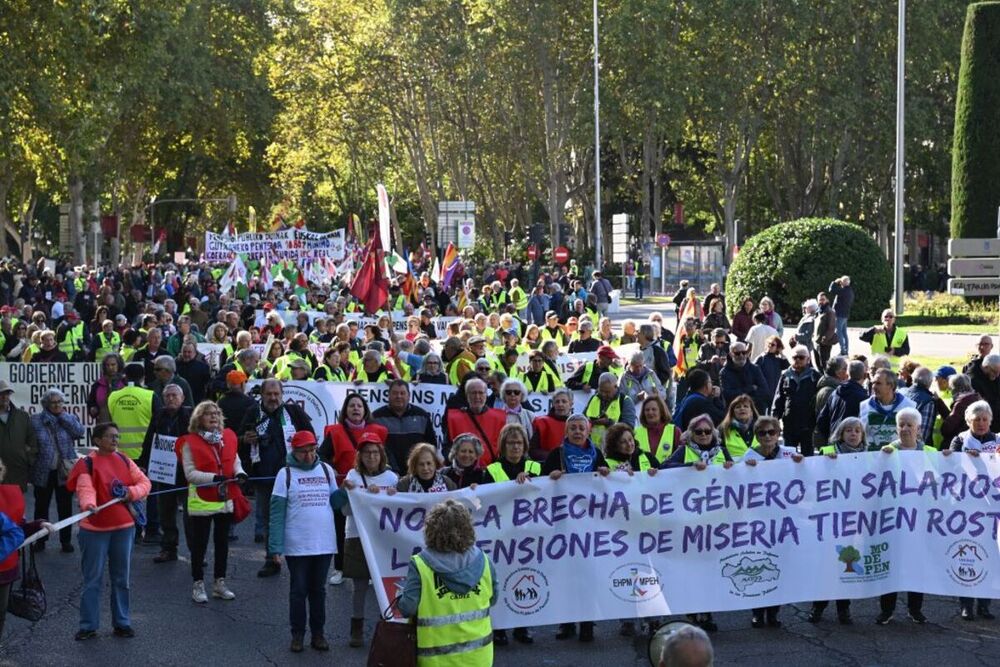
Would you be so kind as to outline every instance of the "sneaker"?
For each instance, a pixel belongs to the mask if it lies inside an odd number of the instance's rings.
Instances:
[[[154,563],[162,563],[174,561],[178,560],[178,557],[176,551],[162,551],[152,559]]]
[[[893,612],[883,611],[875,619],[875,623],[878,625],[887,625],[891,621],[893,617]]]
[[[343,573],[340,571],[335,569],[329,578],[328,583],[330,585],[341,585],[343,582]]]
[[[916,610],[911,610],[908,612],[908,616],[913,623],[922,624],[926,624],[928,621],[927,617],[920,611]]]
[[[193,601],[200,604],[208,603],[208,598],[205,589],[204,581],[200,580],[194,582],[192,596]]]
[[[236,597],[234,593],[226,587],[224,578],[215,579],[212,591],[212,597],[215,598],[225,600],[234,600]]]
[[[95,630],[80,630],[75,634],[74,639],[77,641],[83,641],[95,638],[99,635]]]
[[[975,621],[975,615],[972,609],[968,608],[961,608],[961,619],[965,621]]]
[[[280,574],[281,568],[280,564],[272,560],[268,560],[260,570],[258,571],[257,576],[261,578],[275,576]]]
[[[125,627],[115,627],[113,630],[113,636],[121,638],[135,638],[135,631],[129,626]]]

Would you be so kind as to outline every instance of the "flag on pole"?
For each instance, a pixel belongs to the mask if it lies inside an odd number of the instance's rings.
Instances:
[[[260,281],[265,290],[269,290],[273,288],[273,280],[270,268],[268,266],[264,258],[261,258],[259,263],[260,275]]]
[[[387,261],[390,268],[397,273],[406,273],[408,269],[408,262],[400,255],[393,251],[387,257]]]
[[[305,275],[306,271],[301,269],[297,273],[294,291],[299,298],[300,302],[304,300],[308,292],[308,283]]]
[[[248,230],[255,233],[259,230],[257,228],[256,211],[253,206],[249,206],[248,209],[249,214],[248,218]]]
[[[442,266],[443,275],[441,279],[442,287],[447,289],[450,284],[459,265],[459,258],[457,249],[453,243],[449,243],[445,251]]]
[[[379,220],[379,231],[382,250],[386,251],[391,248],[390,227],[390,209],[389,198],[384,184],[378,184],[377,187]]]
[[[367,248],[362,265],[355,276],[350,289],[351,294],[364,304],[366,313],[373,314],[384,305],[388,296],[389,281],[384,271],[384,262],[380,234],[373,234]]]
[[[430,280],[436,283],[440,283],[441,277],[441,265],[439,259],[435,256],[433,265],[431,271],[430,276]]]
[[[240,284],[246,285],[247,279],[247,271],[244,262],[238,254],[219,281],[220,287],[223,292],[227,292],[237,285]]]

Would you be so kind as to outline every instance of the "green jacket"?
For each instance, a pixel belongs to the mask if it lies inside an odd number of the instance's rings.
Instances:
[[[178,332],[174,334],[167,339],[166,346],[167,352],[172,356],[176,358],[180,353],[181,347],[183,343],[184,336]],[[188,334],[193,336],[198,343],[205,343],[206,341],[204,336],[192,330]]]
[[[12,405],[6,423],[0,420],[0,458],[6,467],[6,474],[1,483],[6,484],[17,484],[25,491],[29,478],[29,473],[36,460],[38,452],[38,447],[35,433],[31,426],[28,413]]]

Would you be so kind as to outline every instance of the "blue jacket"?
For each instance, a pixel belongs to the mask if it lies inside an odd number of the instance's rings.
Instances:
[[[23,530],[4,513],[0,513],[0,561],[5,560],[23,543],[25,538]]]
[[[493,564],[476,545],[462,553],[444,553],[425,548],[420,554],[424,561],[435,573],[443,585],[456,594],[465,594],[480,582],[485,567],[489,567],[492,575],[492,592],[490,605],[495,604],[497,597],[497,579]],[[419,572],[411,558],[398,603],[399,610],[404,617],[411,618],[415,616],[419,607],[421,592],[421,582]]]
[[[753,399],[760,414],[765,414],[770,405],[773,394],[768,394],[768,383],[760,369],[752,363],[747,362],[741,367],[735,365],[730,358],[720,372],[720,382],[723,397],[727,406],[741,394],[747,394]]]
[[[82,439],[85,434],[84,428],[76,416],[65,411],[57,417],[47,410],[31,415],[30,421],[38,442],[38,454],[31,470],[31,482],[37,487],[43,487],[47,485],[50,472],[54,469],[58,470],[57,463],[58,458],[71,461],[77,458],[75,447],[76,440]]]

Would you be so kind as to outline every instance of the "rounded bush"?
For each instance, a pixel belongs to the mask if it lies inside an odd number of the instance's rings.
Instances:
[[[831,281],[843,275],[849,275],[855,292],[855,300],[851,315],[852,320],[877,319],[882,309],[889,306],[893,285],[892,269],[877,244],[863,228],[853,224],[832,219],[802,219],[775,225],[750,238],[742,248],[730,268],[726,281],[727,306],[733,313],[747,296],[757,303],[765,295],[771,297],[786,324],[794,329],[801,316],[801,303],[827,289]]]

